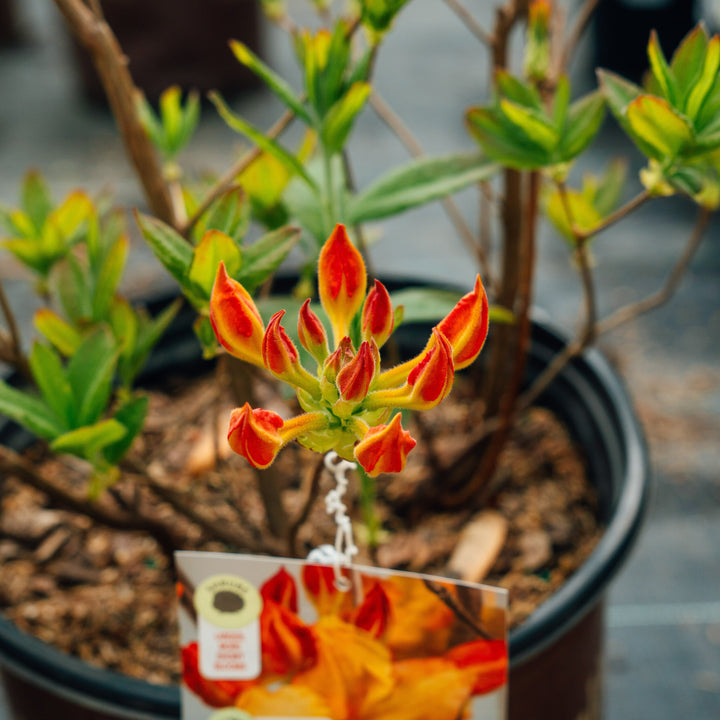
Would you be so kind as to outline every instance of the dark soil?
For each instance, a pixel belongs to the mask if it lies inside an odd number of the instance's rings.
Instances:
[[[88,662],[158,683],[178,682],[180,669],[176,623],[174,582],[170,557],[147,532],[108,530],[79,514],[53,508],[44,494],[8,474],[0,479],[0,610],[22,629]],[[209,380],[178,384],[170,396],[152,393],[147,430],[132,449],[129,468],[102,502],[124,509],[136,508],[171,529],[173,540],[184,549],[272,551],[288,555],[288,545],[270,537],[258,488],[258,477],[242,459],[228,452],[222,439],[230,407],[222,407]],[[581,452],[571,444],[566,432],[547,411],[534,409],[521,419],[502,457],[495,482],[499,489],[488,506],[508,522],[505,547],[490,560],[484,581],[510,589],[511,627],[520,623],[586,559],[599,538],[594,491],[586,480]],[[424,478],[429,443],[435,456],[444,459],[459,451],[470,423],[471,405],[458,389],[442,407],[423,415],[423,426],[409,429],[419,441],[403,474],[379,478],[377,512],[383,526],[381,546],[372,558],[365,549],[358,561],[411,570],[444,573],[463,526],[477,518],[480,508],[430,515],[410,527],[393,513],[395,507],[405,507]],[[286,448],[272,467],[283,488],[283,505],[291,520],[303,512],[319,457],[295,445]],[[326,473],[320,477],[319,495],[297,535],[295,546],[301,555],[316,544],[333,541],[334,529],[321,498],[333,483]],[[50,458],[41,447],[28,451],[38,472],[76,490],[85,487],[87,469],[77,461]],[[206,530],[177,509],[184,504],[237,539],[232,545],[210,538]],[[360,519],[359,498],[351,491],[348,498],[355,518]],[[268,391],[262,405],[280,411],[280,403]],[[149,481],[131,468],[148,468]],[[362,545],[363,527],[355,531]],[[269,482],[272,476],[260,475],[260,481]]]

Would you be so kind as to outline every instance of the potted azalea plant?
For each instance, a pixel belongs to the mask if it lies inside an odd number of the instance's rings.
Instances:
[[[498,514],[499,477],[510,485],[505,457],[514,431],[526,447],[549,429],[544,415],[518,423],[537,400],[568,424],[573,439],[584,451],[590,481],[596,488],[597,517],[607,530],[599,541],[593,530],[580,542],[556,528],[557,545],[581,543],[569,580],[543,559],[507,576],[541,588],[533,609],[518,601],[518,624],[511,634],[510,717],[574,717],[598,712],[602,590],[627,551],[641,518],[648,469],[641,436],[623,391],[600,357],[583,352],[601,334],[670,298],[718,202],[718,42],[698,27],[667,62],[654,36],[648,47],[651,73],[645,88],[601,72],[599,90],[572,102],[565,69],[593,3],[588,3],[565,33],[553,22],[551,3],[513,1],[499,6],[492,33],[481,30],[460,4],[448,2],[492,52],[495,79],[489,104],[468,109],[465,120],[481,151],[425,158],[372,86],[373,63],[405,2],[362,2],[347,15],[333,17],[326,3],[315,3],[327,27],[316,32],[299,30],[276,2],[262,3],[269,16],[292,36],[302,70],[304,90],[296,91],[242,44],[230,45],[240,63],[258,75],[287,108],[276,125],[264,133],[234,113],[218,95],[212,98],[225,121],[255,146],[209,185],[187,180],[177,160],[197,121],[197,101],[171,89],[161,100],[159,115],[139,97],[111,29],[92,3],[56,0],[56,4],[93,55],[153,215],[135,214],[143,236],[189,300],[188,320],[206,356],[220,355],[213,387],[205,396],[207,428],[180,436],[162,435],[164,405],[134,388],[140,369],[178,309],[172,307],[155,318],[139,313],[115,293],[128,247],[121,221],[99,201],[77,192],[56,208],[42,182],[31,174],[24,184],[22,209],[2,213],[10,237],[4,245],[35,274],[40,295],[56,303],[35,318],[43,339],[26,358],[8,299],[0,294],[6,324],[0,354],[37,387],[41,396],[2,382],[0,408],[63,456],[77,457],[69,481],[59,481],[43,447],[30,460],[11,446],[11,426],[1,453],[3,473],[19,477],[60,505],[121,533],[145,533],[161,551],[156,555],[139,553],[169,588],[171,549],[185,547],[298,554],[332,531],[316,508],[323,463],[297,452],[295,441],[312,451],[333,451],[359,465],[354,496],[365,558],[420,569],[397,549],[403,542],[429,566],[475,580],[493,577],[491,566],[522,567],[502,554],[502,538],[514,534]],[[668,282],[657,295],[598,318],[590,252],[595,237],[643,203],[674,192],[688,195],[701,206],[698,223]],[[361,225],[440,198],[478,259],[480,274],[474,287],[457,292],[390,292],[381,281],[368,287]],[[96,709],[96,717],[177,715],[177,690],[104,673],[50,653],[3,625],[18,713],[30,698],[24,682],[40,675],[54,692]],[[579,336],[568,342],[531,322],[537,222],[541,207],[568,240],[583,285],[585,316]],[[642,194],[617,209],[618,169],[571,188],[569,168],[598,132],[607,106],[647,159]],[[356,117],[369,102],[419,157],[361,189],[354,188],[347,145]],[[481,183],[484,201],[501,193],[499,273],[488,256],[485,230],[475,240],[448,195],[473,183]],[[240,703],[242,688],[203,679],[187,651],[184,682],[211,705]],[[296,245],[304,248],[306,261],[292,293],[280,298],[270,290],[271,277]],[[62,552],[90,531],[53,527],[37,533],[48,563],[67,564]],[[508,71],[508,39],[518,25],[527,28],[523,73]],[[402,416],[443,404],[455,383],[462,399],[446,417],[426,421]],[[453,539],[430,534],[444,549],[435,557],[411,529],[451,526]],[[277,138],[294,118],[309,131],[301,147],[288,150]],[[222,433],[247,465],[233,465],[214,430],[223,411],[231,418]],[[193,449],[175,467],[146,452],[153,444],[170,456],[179,444]],[[244,241],[250,215],[267,232],[254,245]],[[170,366],[150,360],[147,383],[169,374]],[[266,373],[295,388],[295,399],[268,383]],[[297,332],[281,324],[290,307],[297,309]],[[172,329],[160,347],[188,347]],[[109,556],[100,552],[84,564],[99,570]],[[147,625],[167,627],[159,612],[149,612]],[[34,617],[14,615],[21,627],[35,627]],[[559,458],[565,465],[582,464],[571,451]],[[489,347],[475,364],[494,316]],[[207,492],[187,478],[207,475]],[[383,473],[398,473],[398,484],[376,478]],[[449,443],[460,427],[466,432],[463,443]],[[313,304],[315,266],[320,304]],[[417,335],[411,321],[430,322]],[[174,473],[187,479],[175,488]],[[226,396],[238,409],[222,407]]]

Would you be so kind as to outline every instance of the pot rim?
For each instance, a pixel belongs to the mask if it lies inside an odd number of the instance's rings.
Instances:
[[[627,558],[640,529],[647,505],[650,473],[646,444],[627,391],[621,381],[598,350],[590,349],[572,360],[559,377],[592,390],[601,396],[599,403],[611,415],[616,427],[615,433],[624,445],[620,489],[602,537],[588,558],[557,592],[535,610],[525,623],[509,633],[511,667],[516,667],[541,651],[585,616],[600,600],[605,589]],[[97,668],[75,657],[69,656],[36,638],[21,631],[10,621],[0,615],[0,664],[16,675],[78,703],[121,716],[146,719],[175,718],[180,714],[179,685],[156,685],[109,670]],[[565,335],[543,319],[533,321],[533,348],[541,342],[550,357],[566,343]]]

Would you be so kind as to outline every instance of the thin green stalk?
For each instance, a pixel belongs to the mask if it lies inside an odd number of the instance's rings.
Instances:
[[[368,545],[372,551],[378,546],[380,539],[380,524],[378,516],[375,509],[377,497],[377,487],[375,478],[370,477],[359,463],[356,468],[360,478],[360,498],[363,521],[368,533]]]

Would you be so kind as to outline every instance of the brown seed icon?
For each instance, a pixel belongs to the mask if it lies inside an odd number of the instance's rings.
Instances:
[[[215,593],[214,597],[213,607],[220,612],[231,613],[237,612],[243,608],[245,603],[242,597],[234,592],[226,590]]]

